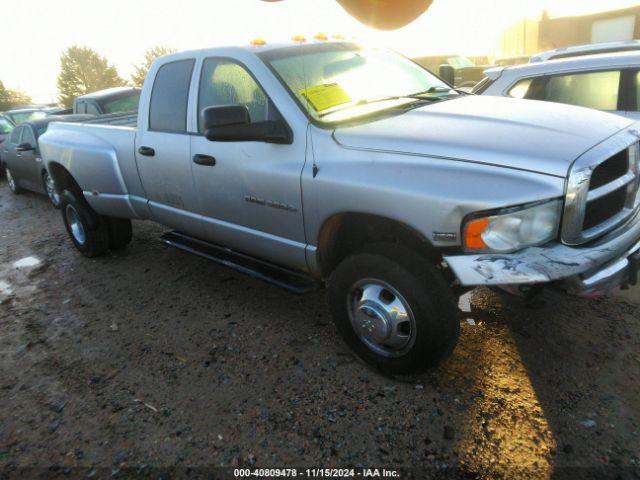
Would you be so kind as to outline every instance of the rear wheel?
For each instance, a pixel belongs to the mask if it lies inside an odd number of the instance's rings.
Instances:
[[[60,208],[60,204],[61,200],[60,194],[56,191],[55,184],[52,178],[47,171],[44,171],[42,175],[42,180],[44,188],[47,194],[51,204],[57,209]]]
[[[65,189],[61,196],[60,208],[62,213],[63,220],[68,233],[77,249],[87,257],[95,257],[103,254],[109,249],[109,230],[107,218],[96,213],[88,204],[82,196]]]
[[[17,182],[10,169],[6,167],[5,168],[5,174],[9,188],[14,194],[19,194],[24,193],[24,189],[23,189],[19,186],[18,186]]]
[[[454,297],[440,273],[427,260],[407,249],[394,245],[378,245],[363,252],[350,256],[341,263],[331,277],[330,288],[330,302],[335,323],[345,341],[361,359],[384,373],[391,374],[406,374],[417,373],[437,365],[451,353],[456,344],[460,328],[457,308]]]

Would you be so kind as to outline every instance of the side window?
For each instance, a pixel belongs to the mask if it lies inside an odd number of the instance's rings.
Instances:
[[[621,71],[603,71],[597,72],[553,76],[548,79],[546,90],[545,100],[549,101],[574,105],[602,110],[617,110],[618,106],[619,88]]]
[[[634,111],[640,112],[640,71],[636,71],[632,76],[633,80],[631,81],[633,82],[629,93],[629,97],[631,97],[632,101],[631,105],[631,110]]]
[[[149,129],[153,130],[178,133],[186,132],[187,108],[190,81],[194,64],[194,59],[186,59],[165,64],[158,71],[153,86],[150,103],[149,120]]]
[[[86,103],[84,102],[79,102],[77,103],[77,107],[76,109],[78,114],[83,114],[87,113],[86,110]]]
[[[86,103],[86,112],[83,113],[85,113],[95,115],[100,115],[100,112],[96,106],[93,102],[90,102]]]
[[[15,145],[18,145],[20,142],[20,138],[22,134],[23,128],[24,127],[18,127],[14,129],[10,138],[10,142]]]
[[[527,97],[528,91],[533,81],[532,77],[527,79],[523,79],[519,81],[508,91],[508,95],[514,98],[522,99]]]
[[[23,130],[22,139],[21,137],[20,143],[23,143],[28,142],[31,146],[36,146],[36,141],[35,137],[31,128],[25,126]]]
[[[274,119],[275,111],[265,93],[246,69],[237,63],[226,59],[205,59],[203,66],[199,89],[198,110],[200,114],[206,108],[211,106],[234,105],[244,105],[248,107],[251,123],[260,122]],[[199,130],[202,134],[203,128],[199,114]]]

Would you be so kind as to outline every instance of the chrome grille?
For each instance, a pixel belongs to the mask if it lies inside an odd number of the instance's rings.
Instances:
[[[638,171],[640,163],[640,148],[637,142],[600,161],[587,157],[573,166],[568,181],[562,228],[562,242],[572,245],[582,244],[603,235],[628,220],[638,208],[640,197],[638,193],[640,178]]]

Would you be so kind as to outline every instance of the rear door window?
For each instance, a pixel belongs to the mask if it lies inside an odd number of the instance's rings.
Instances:
[[[186,59],[165,64],[158,71],[154,83],[151,96],[149,116],[149,130],[177,133],[186,133],[187,111],[188,96],[192,72],[195,61],[191,59]]]
[[[36,140],[32,130],[30,127],[24,127],[24,129],[20,143],[28,143],[32,146],[36,147]]]
[[[640,71],[633,72],[629,72],[631,77],[630,84],[628,84],[630,88],[627,94],[629,101],[629,110],[631,111],[640,112]]]
[[[618,109],[618,102],[621,71],[602,71],[596,72],[582,73],[552,76],[548,78],[544,99],[548,101],[568,104],[597,109],[614,111]]]

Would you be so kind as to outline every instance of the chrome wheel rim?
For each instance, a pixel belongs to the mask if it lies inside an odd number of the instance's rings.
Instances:
[[[54,182],[52,178],[49,174],[45,172],[44,176],[45,182],[45,187],[48,195],[51,202],[54,206],[58,206],[60,202],[60,197],[55,188]]]
[[[12,191],[15,190],[15,181],[12,175],[10,170],[8,169],[9,168],[5,169],[5,172],[7,180],[9,186]]]
[[[352,327],[360,340],[370,349],[380,355],[387,357],[396,357],[401,356],[408,352],[415,342],[416,330],[415,318],[407,301],[397,289],[385,282],[377,279],[363,279],[355,284],[351,289],[348,298],[348,311]]]
[[[69,228],[73,237],[76,241],[78,243],[82,245],[85,243],[85,231],[79,215],[75,208],[71,205],[67,205],[65,210],[65,214]]]

